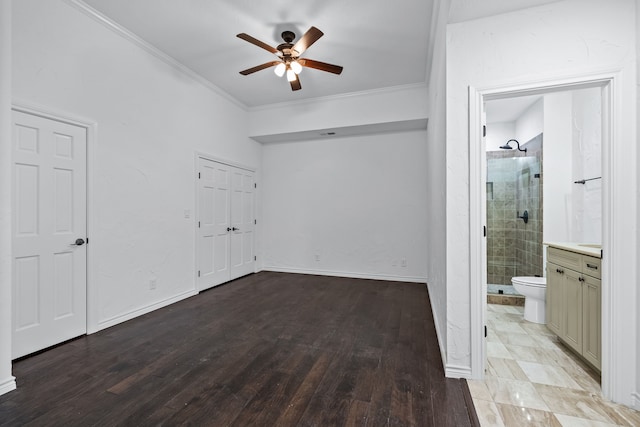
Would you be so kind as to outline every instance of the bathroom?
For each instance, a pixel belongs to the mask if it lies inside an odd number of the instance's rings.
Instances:
[[[487,101],[485,108],[487,116],[486,149],[486,209],[487,239],[486,256],[487,302],[497,304],[524,305],[524,297],[515,290],[511,282],[512,277],[546,277],[546,242],[582,242],[596,245],[601,243],[602,215],[601,188],[601,88],[590,88],[571,91]]]

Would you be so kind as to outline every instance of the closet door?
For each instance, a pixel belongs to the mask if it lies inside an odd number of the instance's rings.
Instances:
[[[230,247],[231,269],[231,280],[254,272],[254,230],[255,226],[254,203],[254,176],[253,172],[241,169],[234,169],[232,176],[232,186],[231,219],[232,226]]]
[[[254,242],[255,217],[254,212],[254,193],[255,185],[253,172],[200,157],[198,161],[197,240],[197,289],[201,291],[253,272],[255,267]]]
[[[228,281],[230,277],[229,247],[230,229],[230,201],[231,167],[223,164],[200,158],[198,176],[198,199],[197,203],[198,221],[197,227],[198,271],[198,290],[201,291]]]

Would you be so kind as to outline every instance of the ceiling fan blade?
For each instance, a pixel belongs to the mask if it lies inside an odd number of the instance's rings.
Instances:
[[[237,37],[242,39],[257,46],[270,52],[274,54],[278,54],[278,50],[271,46],[245,33],[239,33],[241,34],[237,34]]]
[[[301,84],[298,76],[296,75],[296,79],[290,82],[292,90],[292,91],[296,91],[301,89]]]
[[[321,37],[323,36],[323,32],[317,28],[312,26],[294,45],[292,49],[298,52],[298,55],[300,55]]]
[[[335,65],[309,59],[299,59],[298,61],[301,65],[306,67],[328,72],[336,74],[341,74],[343,67]]]
[[[240,74],[244,75],[248,75],[255,72],[277,65],[283,62],[279,61],[272,61],[241,71],[240,70]]]

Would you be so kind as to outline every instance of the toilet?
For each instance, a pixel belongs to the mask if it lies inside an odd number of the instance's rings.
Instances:
[[[516,291],[525,297],[524,315],[524,319],[533,323],[546,324],[545,314],[546,310],[546,277],[535,277],[521,276],[519,277],[512,277],[511,281]]]

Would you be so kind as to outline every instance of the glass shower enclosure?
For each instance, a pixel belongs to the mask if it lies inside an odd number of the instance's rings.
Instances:
[[[512,293],[511,278],[515,276],[543,276],[542,217],[542,133],[523,145],[527,152],[513,150],[495,151],[487,151],[487,199],[486,203],[487,221],[487,275],[488,293]]]

